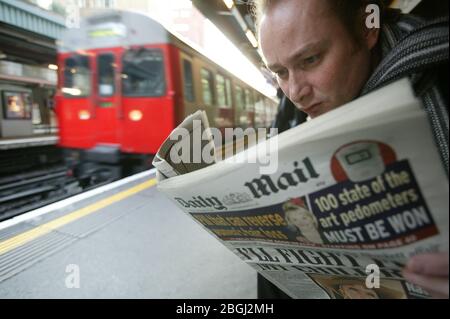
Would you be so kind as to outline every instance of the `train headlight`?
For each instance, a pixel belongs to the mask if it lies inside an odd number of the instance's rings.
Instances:
[[[91,116],[89,111],[85,110],[80,110],[82,111],[79,111],[78,115],[80,120],[89,120]]]
[[[142,119],[143,115],[141,111],[137,110],[134,110],[129,113],[129,119],[132,121],[140,121]]]

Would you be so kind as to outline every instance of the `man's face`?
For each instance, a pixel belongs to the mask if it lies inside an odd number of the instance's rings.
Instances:
[[[312,119],[352,100],[357,97],[369,76],[371,59],[370,51],[372,44],[366,43],[358,44],[348,31],[335,13],[329,8],[328,0],[277,0],[270,6],[261,22],[260,33],[260,40],[261,46],[268,68],[276,73],[280,87],[291,101],[301,110],[306,112]]]

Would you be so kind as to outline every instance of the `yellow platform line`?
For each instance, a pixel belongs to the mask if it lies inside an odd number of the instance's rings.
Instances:
[[[30,230],[6,240],[0,243],[0,255],[1,255],[37,238],[65,225],[98,211],[112,204],[122,200],[155,185],[157,180],[153,178],[153,179],[137,185],[129,189],[116,194],[80,209],[61,217],[42,225],[36,227]]]

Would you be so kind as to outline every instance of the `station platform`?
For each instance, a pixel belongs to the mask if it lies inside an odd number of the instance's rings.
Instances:
[[[0,298],[185,298],[230,298],[243,299],[256,298],[256,272],[228,250],[160,193],[156,189],[155,170],[150,170],[64,200],[0,223]]]
[[[40,146],[56,145],[58,141],[58,137],[55,135],[40,135],[38,136],[18,138],[0,138],[0,150],[6,150],[31,147]]]

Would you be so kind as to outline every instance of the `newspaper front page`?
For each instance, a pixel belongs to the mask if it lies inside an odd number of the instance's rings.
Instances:
[[[273,160],[275,169],[263,171],[261,162],[252,163],[251,159],[259,154],[260,144],[223,161],[189,173],[169,178],[161,178],[158,187],[185,212],[244,261],[293,298],[387,298],[392,299],[429,298],[426,292],[402,278],[401,271],[409,257],[424,252],[448,251],[448,178],[442,165],[433,139],[428,119],[419,102],[414,96],[407,80],[402,80],[298,127],[281,134],[265,142],[265,155]],[[277,147],[268,147],[275,138]]]

